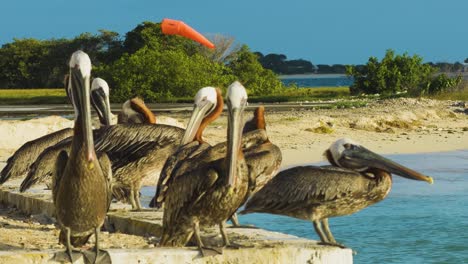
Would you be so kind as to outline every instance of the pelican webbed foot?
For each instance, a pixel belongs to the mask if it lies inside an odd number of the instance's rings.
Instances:
[[[83,251],[84,261],[84,263],[89,264],[93,263],[106,264],[111,264],[112,262],[110,256],[108,252],[104,250],[99,250],[99,254],[98,252],[97,255],[95,250],[86,250],[88,251]]]
[[[237,213],[235,213],[231,216],[230,220],[232,224],[233,225],[228,228],[248,228],[257,229],[259,228],[252,225],[241,225],[239,222],[238,218]]]

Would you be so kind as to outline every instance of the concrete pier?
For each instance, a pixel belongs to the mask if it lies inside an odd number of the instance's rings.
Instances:
[[[352,250],[320,245],[316,241],[305,239],[290,235],[258,229],[248,228],[228,228],[227,231],[231,241],[240,245],[240,249],[224,249],[222,255],[207,257],[201,257],[196,247],[176,248],[163,248],[157,247],[145,249],[108,249],[112,262],[117,264],[124,263],[258,263],[339,263],[347,264],[352,262]],[[108,214],[106,225],[112,231],[143,236],[152,236],[159,237],[161,233],[161,226],[162,212],[145,211],[141,212],[132,212],[117,208],[114,204]],[[42,214],[48,217],[54,217],[54,208],[51,198],[50,192],[37,188],[25,193],[19,193],[16,187],[9,185],[0,187],[0,203],[15,207],[26,214]],[[0,251],[0,263],[58,263],[53,259],[57,253],[61,254],[64,250],[55,250],[45,249],[38,251],[28,251],[20,250]],[[203,240],[208,244],[217,244],[222,240],[216,228],[203,230]],[[83,263],[83,259],[79,259],[76,263]]]

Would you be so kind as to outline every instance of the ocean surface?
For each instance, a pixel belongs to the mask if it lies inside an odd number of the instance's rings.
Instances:
[[[305,75],[286,75],[280,76],[281,81],[286,85],[290,85],[294,84],[299,87],[329,87],[348,86],[352,85],[353,81],[352,77],[347,77],[346,75],[336,74],[309,74]]]
[[[450,152],[404,155],[391,155],[387,157],[430,176],[434,177],[434,185],[423,182],[408,180],[397,176],[393,176],[394,182],[393,187],[386,199],[361,211],[349,216],[330,218],[329,222],[331,230],[338,242],[355,250],[354,263],[468,263],[468,150]],[[302,237],[319,240],[310,222],[284,216],[265,214],[240,215],[239,219],[242,224],[252,224],[264,229],[286,233]],[[143,204],[147,205],[155,190],[154,187],[145,187],[142,191]]]

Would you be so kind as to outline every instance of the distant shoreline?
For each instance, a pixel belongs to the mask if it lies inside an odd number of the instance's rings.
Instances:
[[[347,75],[345,74],[321,74],[310,73],[306,74],[298,74],[282,75],[278,75],[279,79],[298,79],[317,78],[340,78],[347,77]]]
[[[278,75],[278,78],[282,80],[293,79],[303,79],[314,78],[318,79],[323,78],[343,78],[348,76],[345,74],[338,74],[334,73],[326,74],[322,73],[318,74],[314,73],[308,73],[306,74],[296,74],[282,75]],[[468,72],[441,72],[443,73],[450,77],[455,77],[459,75],[460,75],[464,78],[462,79],[468,80]]]

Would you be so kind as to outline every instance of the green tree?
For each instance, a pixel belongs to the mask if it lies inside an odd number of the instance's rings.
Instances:
[[[263,68],[259,62],[257,56],[249,50],[248,46],[243,45],[232,59],[227,65],[232,70],[232,74],[237,77],[239,81],[243,83],[250,95],[267,95],[277,91],[283,88],[281,81],[279,80],[274,72],[268,69]]]
[[[354,77],[354,83],[350,88],[351,94],[379,94],[390,95],[402,92],[407,92],[414,95],[419,95],[430,82],[435,74],[436,69],[427,64],[422,64],[422,59],[419,55],[409,56],[406,52],[402,55],[395,55],[394,50],[387,50],[384,58],[380,61],[375,57],[370,57],[366,65],[363,67],[347,66],[347,75]]]
[[[48,76],[46,70],[41,63],[43,58],[48,52],[47,46],[41,41],[34,39],[14,39],[14,42],[3,45],[0,51],[0,68],[2,69],[0,72],[0,83],[4,87],[9,88],[13,87],[22,88],[29,88],[36,87],[36,85],[44,83],[44,76]]]
[[[163,99],[169,99],[173,97],[190,97],[194,95],[199,88],[206,86],[215,86],[224,87],[230,82],[234,80],[235,76],[223,75],[226,70],[224,65],[218,63],[214,63],[207,58],[199,54],[188,56],[184,51],[178,50],[167,50],[161,51],[145,46],[137,51],[133,54],[124,54],[119,60],[108,66],[100,68],[96,68],[95,73],[104,78],[112,85],[113,89],[111,96],[114,101],[123,101],[134,96],[140,96],[149,101],[157,101]]]

